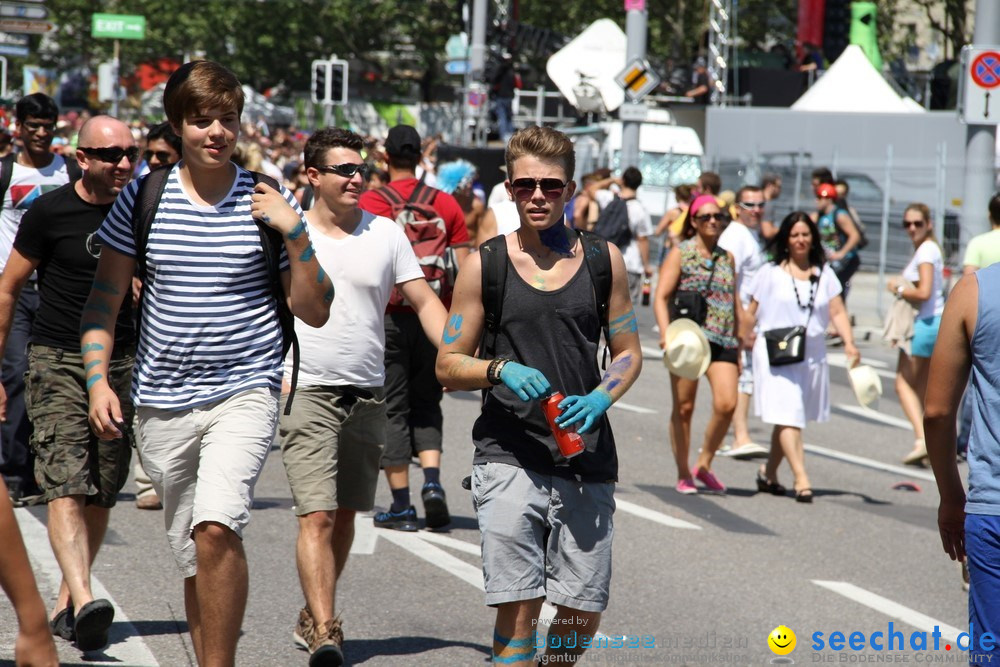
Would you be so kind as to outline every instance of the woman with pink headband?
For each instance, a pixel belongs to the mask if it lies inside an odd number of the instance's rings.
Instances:
[[[727,489],[711,470],[712,460],[728,429],[737,402],[738,360],[740,344],[736,328],[742,316],[740,300],[736,297],[737,277],[733,255],[717,245],[718,239],[731,218],[712,195],[701,195],[692,202],[681,235],[683,240],[672,249],[661,266],[654,304],[654,309],[661,336],[660,347],[667,351],[668,327],[672,319],[688,317],[700,326],[710,350],[710,359],[705,371],[712,389],[712,414],[705,432],[702,448],[693,470],[689,465],[691,425],[699,377],[690,378],[670,373],[673,404],[669,433],[678,473],[677,491],[682,494],[696,494],[695,478],[711,493],[723,494]]]

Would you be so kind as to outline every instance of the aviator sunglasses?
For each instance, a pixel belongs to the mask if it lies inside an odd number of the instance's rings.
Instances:
[[[708,213],[695,215],[694,220],[699,223],[704,223],[714,219],[714,220],[725,223],[730,221],[730,216],[723,212],[718,213]]]
[[[912,227],[917,229],[922,228],[926,223],[922,220],[918,220],[914,221],[903,219],[902,225],[906,230]]]
[[[534,193],[538,187],[546,199],[556,199],[561,196],[567,185],[564,181],[554,178],[519,178],[511,181],[511,186],[514,196],[518,198],[530,198]]]
[[[319,172],[333,174],[346,178],[352,178],[355,174],[360,172],[363,179],[367,179],[372,168],[366,163],[354,164],[356,163],[343,163],[341,164],[320,166],[316,168]]]
[[[114,146],[110,147],[93,148],[85,147],[80,147],[79,150],[106,163],[117,164],[121,161],[122,157],[127,157],[131,163],[135,163],[139,155],[139,148],[134,146],[126,149],[119,147]]]

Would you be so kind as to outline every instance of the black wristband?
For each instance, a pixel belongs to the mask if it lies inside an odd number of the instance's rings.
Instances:
[[[501,384],[500,372],[505,364],[511,360],[503,358],[495,358],[490,363],[487,369],[487,379],[490,384],[495,386]]]

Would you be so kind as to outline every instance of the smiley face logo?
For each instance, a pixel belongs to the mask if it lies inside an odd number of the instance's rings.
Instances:
[[[780,625],[773,630],[768,636],[768,645],[772,652],[778,655],[783,656],[787,655],[793,651],[796,645],[796,637],[794,632],[786,626]]]

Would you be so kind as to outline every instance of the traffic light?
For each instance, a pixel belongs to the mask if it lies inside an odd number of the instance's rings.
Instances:
[[[347,93],[348,73],[348,66],[347,62],[341,61],[330,61],[330,79],[331,83],[330,90],[330,99],[332,103],[342,105],[347,103],[348,97]]]
[[[317,104],[328,103],[331,101],[331,62],[323,60],[314,60],[312,64],[311,95],[312,102]]]
[[[849,45],[849,33],[851,17],[850,0],[827,0],[825,8],[825,15],[823,37],[823,52],[828,62],[833,63]]]
[[[870,61],[876,69],[881,71],[882,65],[882,59],[879,51],[877,39],[877,7],[875,2],[866,1],[862,2],[856,1],[851,6],[850,43],[860,46]]]

